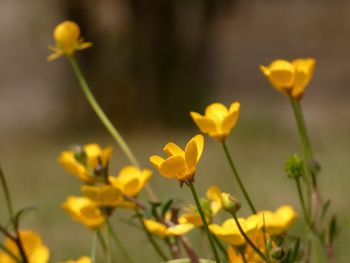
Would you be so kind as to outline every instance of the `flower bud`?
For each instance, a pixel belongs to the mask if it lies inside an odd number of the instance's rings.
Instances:
[[[303,176],[304,174],[304,170],[303,159],[298,154],[294,154],[290,156],[289,156],[286,161],[285,164],[285,171],[288,177],[294,179],[296,179]]]
[[[283,249],[280,247],[275,247],[271,249],[270,254],[271,257],[276,260],[280,260],[284,257],[284,253],[285,254]]]
[[[239,201],[235,198],[229,194],[227,193],[221,193],[221,196],[222,208],[226,211],[231,214],[236,214],[234,213],[238,212],[241,207],[241,205]]]
[[[87,155],[83,147],[79,145],[75,145],[72,150],[74,154],[74,158],[80,163],[84,165],[86,164],[87,159]]]
[[[320,173],[321,169],[320,163],[319,162],[315,160],[311,160],[309,164],[310,170],[313,175],[316,175]]]
[[[53,36],[57,44],[65,53],[69,55],[73,54],[74,50],[75,50],[75,46],[80,36],[80,29],[78,25],[74,22],[70,21],[66,21],[56,26]]]

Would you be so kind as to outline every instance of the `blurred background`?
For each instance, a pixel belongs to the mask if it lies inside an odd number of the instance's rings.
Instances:
[[[300,151],[299,140],[288,99],[273,89],[259,70],[259,65],[266,65],[278,58],[288,59],[314,57],[317,61],[315,75],[302,101],[305,116],[316,158],[321,162],[320,187],[325,197],[333,200],[332,212],[338,211],[342,231],[336,246],[337,262],[350,262],[350,254],[345,248],[349,241],[349,180],[350,116],[349,104],[350,58],[350,2],[339,0],[248,1],[240,0],[104,0],[37,1],[1,0],[0,6],[0,163],[7,176],[16,208],[35,204],[38,210],[26,218],[24,226],[39,231],[51,249],[51,263],[90,253],[90,232],[71,220],[60,207],[66,196],[79,194],[79,182],[64,171],[57,163],[58,153],[72,145],[93,142],[115,146],[112,165],[114,173],[128,163],[117,146],[87,104],[68,62],[65,57],[50,63],[45,60],[49,54],[48,45],[53,44],[52,31],[56,24],[68,19],[79,23],[85,40],[94,42],[93,47],[77,55],[95,96],[113,122],[122,133],[143,165],[150,168],[148,156],[160,152],[162,146],[169,141],[184,143],[198,131],[189,117],[189,111],[203,112],[206,105],[217,101],[228,105],[234,101],[241,101],[241,114],[239,122],[228,142],[236,163],[253,197],[261,209],[274,209],[283,203],[289,203],[299,208],[294,184],[287,179],[283,172],[284,160],[289,154]],[[203,196],[208,185],[215,184],[241,198],[241,194],[232,182],[229,169],[219,145],[207,137],[206,149],[197,174],[197,188]],[[146,241],[144,234],[121,221],[130,219],[131,213],[121,211],[115,222],[117,230],[130,248],[141,247],[135,255],[137,262],[159,262],[154,253],[142,254]],[[191,202],[189,189],[180,189],[176,182],[163,179],[156,171],[150,183],[162,198],[174,197]],[[6,220],[5,209],[1,209],[1,223]],[[195,241],[195,246],[203,250],[203,244]],[[199,240],[199,235],[194,233],[192,239]],[[246,215],[249,210],[243,209],[242,215]]]

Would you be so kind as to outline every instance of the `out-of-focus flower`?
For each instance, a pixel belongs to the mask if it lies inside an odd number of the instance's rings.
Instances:
[[[63,262],[66,263],[91,263],[91,261],[90,257],[84,256],[80,257],[79,259],[75,260],[70,260]]]
[[[19,235],[23,245],[24,251],[29,263],[47,263],[49,258],[50,253],[48,248],[44,245],[40,236],[35,232],[31,230],[21,230]],[[7,249],[14,255],[20,259],[20,253],[16,244],[12,239],[6,239],[4,244]],[[16,263],[16,261],[5,253],[1,251],[0,254],[0,263]]]
[[[56,43],[55,47],[49,45],[49,49],[54,53],[48,56],[48,60],[51,61],[56,59],[64,55],[69,56],[73,56],[74,52],[88,48],[92,46],[92,42],[84,42],[83,38],[80,35],[80,28],[75,22],[71,21],[64,21],[56,26],[54,30],[53,37]]]
[[[76,150],[68,151],[63,151],[60,155],[58,159],[59,163],[66,169],[66,171],[76,176],[80,179],[85,182],[90,182],[94,181],[94,177],[96,173],[101,173],[106,167],[108,163],[113,150],[111,146],[109,146],[103,149],[97,144],[87,144],[82,147],[78,147]]]
[[[124,194],[128,196],[134,196],[138,195],[150,178],[152,174],[152,171],[145,169],[141,170],[136,167],[132,166],[126,166],[120,171],[117,177],[111,176],[107,177],[112,185],[119,188],[122,192]]]
[[[271,83],[277,90],[285,93],[295,99],[299,100],[302,96],[306,88],[313,77],[314,69],[316,62],[313,58],[308,58],[306,59],[297,59],[291,62],[284,60],[276,60],[272,62],[269,66],[259,66],[264,75],[268,78]]]
[[[149,232],[161,238],[163,238],[169,236],[180,236],[185,234],[192,230],[195,227],[191,224],[187,223],[183,224],[179,224],[172,226],[166,226],[166,225],[152,219],[145,219],[144,222],[145,226]]]
[[[97,228],[105,222],[106,218],[102,213],[97,204],[88,198],[84,197],[80,197],[70,196],[63,205],[63,208],[71,215],[73,219],[83,224],[87,227],[93,229]]]
[[[241,234],[237,225],[233,218],[231,218],[224,221],[224,222],[221,226],[216,224],[210,224],[209,227],[210,231],[214,234],[219,238],[231,245],[236,246],[240,246],[245,244],[246,242],[244,238]],[[251,237],[258,229],[258,225],[256,221],[242,218],[238,218],[238,220],[243,230],[247,235],[249,237]]]
[[[202,132],[207,134],[211,137],[221,142],[224,142],[226,138],[230,133],[232,128],[234,128],[237,122],[239,116],[240,108],[240,102],[235,102],[230,105],[229,109],[221,103],[213,103],[206,107],[204,116],[196,112],[190,112],[191,117]]]
[[[81,189],[85,196],[89,198],[91,200],[96,203],[96,205],[100,207],[103,206],[107,206],[114,207],[121,203],[123,199],[122,193],[120,189],[110,185],[101,185],[97,186],[83,185]]]
[[[202,135],[195,135],[187,144],[185,150],[182,150],[180,147],[173,143],[167,143],[163,149],[169,156],[166,160],[158,155],[154,155],[149,158],[151,162],[159,171],[162,176],[173,179],[177,179],[182,183],[186,181],[193,181],[196,168],[198,162],[202,154],[203,149],[204,145],[204,139]]]
[[[274,236],[280,235],[286,233],[290,227],[291,227],[298,217],[298,215],[294,208],[290,206],[284,205],[275,210],[275,212],[269,211],[267,210],[258,212],[258,214],[248,217],[249,220],[258,222],[259,229],[265,225],[266,232],[271,235]]]
[[[206,193],[206,199],[201,199],[201,205],[206,217],[207,222],[212,222],[213,217],[218,213],[222,206],[221,205],[221,200],[220,196],[221,194],[221,190],[216,186],[214,185],[209,187]],[[179,217],[178,221],[181,223],[189,223],[194,225],[197,227],[201,227],[203,224],[202,220],[198,211],[196,207],[192,205],[187,207],[186,207],[183,214]]]

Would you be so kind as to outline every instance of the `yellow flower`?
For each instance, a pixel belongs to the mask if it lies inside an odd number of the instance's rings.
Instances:
[[[51,61],[58,58],[63,55],[72,56],[76,50],[82,50],[88,48],[92,46],[92,43],[88,42],[84,42],[83,38],[80,37],[80,28],[75,22],[71,21],[66,21],[57,25],[54,30],[53,37],[56,43],[56,47],[49,46],[49,49],[54,53],[48,56],[48,60]]]
[[[273,236],[280,235],[286,233],[289,228],[291,227],[298,217],[298,215],[294,209],[290,206],[285,205],[280,207],[274,212],[266,210],[265,211],[261,211],[256,215],[252,215],[247,219],[258,222],[259,228],[262,228],[265,222],[266,232]]]
[[[163,224],[152,219],[145,219],[144,222],[145,226],[149,232],[161,238],[162,238],[170,236],[180,236],[185,234],[192,230],[195,227],[191,224],[187,224],[189,223],[183,224],[179,224],[172,226],[169,227],[164,224]]]
[[[302,96],[306,88],[313,77],[314,69],[316,61],[311,58],[305,59],[297,59],[291,62],[284,60],[276,60],[272,62],[269,66],[259,66],[264,75],[269,79],[271,83],[277,90],[285,93],[295,99],[299,100]]]
[[[218,237],[229,244],[235,246],[239,246],[244,245],[246,241],[245,240],[243,236],[241,234],[233,218],[232,218],[225,220],[222,226],[215,224],[210,224],[209,227],[210,231]],[[243,218],[239,218],[238,220],[243,230],[247,235],[249,237],[253,235],[257,230],[258,229],[258,225],[256,221],[247,220]]]
[[[121,203],[123,199],[122,193],[120,189],[110,185],[101,185],[97,186],[83,185],[81,189],[85,196],[89,198],[91,200],[96,203],[97,206],[107,206],[114,207]]]
[[[63,208],[71,215],[73,219],[83,224],[87,227],[93,229],[97,228],[105,222],[106,218],[102,213],[98,207],[96,203],[85,197],[81,197],[69,196],[63,206]]]
[[[195,173],[197,164],[202,154],[203,149],[204,145],[204,139],[202,135],[195,135],[187,144],[185,150],[182,150],[180,147],[173,143],[168,143],[163,149],[169,156],[166,160],[160,156],[154,155],[149,158],[151,162],[159,171],[161,175],[165,177],[179,180],[181,184],[186,181],[192,181]]]
[[[49,258],[50,253],[48,248],[44,245],[40,236],[35,232],[31,230],[20,230],[20,238],[22,242],[24,249],[26,255],[30,263],[47,263]],[[14,241],[10,239],[6,239],[4,244],[6,248],[16,256],[20,259],[20,253]],[[16,261],[3,252],[1,250],[0,255],[0,263],[16,263]]]
[[[124,194],[128,196],[134,196],[138,195],[148,181],[152,174],[152,171],[145,169],[141,170],[136,167],[132,166],[126,166],[120,171],[117,177],[111,176],[108,177],[110,183],[114,186],[119,188],[122,192]]]
[[[76,260],[70,260],[63,262],[66,263],[91,263],[91,261],[90,257],[84,256]]]
[[[232,128],[234,128],[237,122],[239,116],[240,108],[240,102],[235,102],[230,105],[228,110],[223,104],[219,103],[213,103],[206,107],[205,111],[205,115],[203,116],[198,113],[194,112],[190,112],[191,117],[202,132],[207,134],[211,137],[219,141],[220,142],[224,142],[226,138],[230,133]]]
[[[93,181],[95,173],[95,169],[101,165],[103,170],[108,165],[109,159],[111,155],[113,150],[111,146],[109,146],[103,149],[97,144],[86,144],[83,148],[76,151],[63,151],[60,155],[58,159],[59,163],[66,169],[66,171],[76,176],[83,181],[88,183]]]
[[[201,201],[202,208],[205,214],[207,221],[207,222],[211,222],[214,216],[218,213],[221,208],[221,200],[220,196],[221,194],[221,190],[216,186],[214,185],[209,187],[206,193],[206,198],[208,199],[202,199]],[[203,224],[202,220],[199,213],[198,212],[197,208],[194,206],[190,206],[185,209],[185,213],[180,216],[178,220],[181,223],[190,223],[197,227],[201,227]]]

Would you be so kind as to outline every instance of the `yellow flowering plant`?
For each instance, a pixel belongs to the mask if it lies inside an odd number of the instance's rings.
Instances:
[[[269,66],[260,66],[261,71],[275,89],[289,96],[300,136],[303,155],[295,154],[288,157],[284,167],[287,177],[294,181],[301,209],[283,203],[282,197],[271,192],[271,196],[282,203],[274,211],[260,200],[257,207],[236,167],[227,143],[239,120],[241,105],[237,100],[227,106],[219,102],[212,103],[205,108],[203,115],[194,111],[190,111],[190,116],[201,133],[206,134],[222,147],[227,162],[234,179],[234,184],[225,185],[225,193],[214,183],[220,183],[222,177],[216,176],[217,182],[210,182],[204,173],[199,175],[202,156],[206,149],[203,135],[198,134],[189,139],[183,148],[173,142],[166,143],[163,150],[167,156],[152,155],[148,158],[150,163],[161,176],[178,181],[180,185],[179,191],[191,191],[195,205],[179,201],[177,197],[169,196],[161,199],[151,186],[153,171],[149,168],[142,167],[127,143],[117,129],[111,122],[94,97],[75,57],[75,52],[91,47],[91,43],[83,40],[79,26],[74,21],[65,21],[56,26],[53,33],[55,46],[49,48],[54,52],[48,57],[50,61],[62,56],[67,58],[78,80],[84,95],[102,123],[116,142],[118,147],[128,160],[127,164],[115,170],[110,164],[114,158],[112,146],[102,147],[94,142],[63,151],[59,154],[58,161],[65,171],[79,179],[80,184],[79,195],[69,195],[61,206],[73,220],[81,224],[91,233],[92,239],[91,251],[74,260],[60,261],[67,263],[78,263],[115,262],[114,256],[116,252],[120,254],[123,262],[129,263],[136,262],[132,253],[133,247],[125,243],[125,238],[116,233],[115,228],[121,226],[121,209],[133,216],[126,221],[140,230],[159,257],[155,262],[181,263],[220,262],[241,263],[265,263],[322,262],[316,260],[325,258],[330,262],[334,262],[334,243],[339,230],[335,216],[329,216],[329,202],[324,202],[317,184],[317,175],[320,169],[319,164],[315,161],[300,102],[313,77],[316,60],[311,58],[289,61],[281,59],[273,61]],[[8,222],[0,224],[0,263],[49,263],[50,252],[40,236],[34,230],[22,230],[22,215],[32,209],[26,208],[14,212],[8,185],[0,167],[0,177],[9,216]],[[197,231],[205,232],[211,252],[200,253],[192,235]],[[208,184],[204,198],[199,198],[197,181]],[[239,191],[243,194],[244,200],[239,200],[229,193],[237,194],[235,186],[239,186]],[[304,226],[304,233],[299,233],[293,229],[296,222],[299,227]],[[243,215],[240,210],[242,206],[251,209]],[[257,182],[264,188],[264,180],[258,177]],[[254,193],[254,199],[259,198],[258,193]]]

